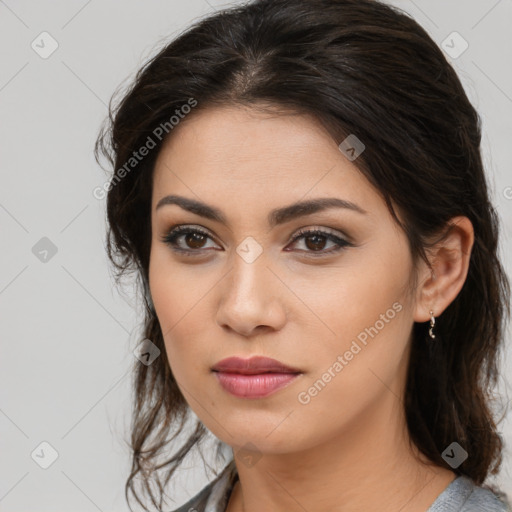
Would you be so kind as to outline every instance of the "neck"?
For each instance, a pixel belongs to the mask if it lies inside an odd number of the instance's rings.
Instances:
[[[232,492],[227,512],[257,512],[261,510],[272,512],[303,512],[310,509],[319,512],[358,512],[364,510],[424,512],[456,476],[453,472],[430,464],[410,442],[401,403],[393,393],[386,391],[377,403],[370,407],[339,435],[299,452],[280,454],[264,454],[254,466],[248,466],[242,461],[235,458],[239,479]]]

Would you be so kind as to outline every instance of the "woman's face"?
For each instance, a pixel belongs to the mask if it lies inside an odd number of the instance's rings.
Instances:
[[[152,242],[149,274],[151,294],[164,337],[169,364],[186,401],[205,426],[228,445],[241,447],[249,442],[263,453],[284,453],[310,448],[381,420],[397,412],[405,379],[410,334],[417,310],[415,294],[407,289],[412,278],[412,261],[406,237],[393,220],[384,201],[320,125],[308,116],[271,116],[236,107],[199,111],[175,128],[156,161],[152,202]],[[258,386],[265,378],[224,375],[224,381],[234,383],[238,396],[221,385],[220,373],[211,370],[220,360],[233,356],[246,359],[256,355],[272,358],[301,371],[267,396]],[[171,195],[197,202],[219,213],[215,219],[169,201],[157,208],[160,200]],[[268,217],[273,211],[321,198],[337,199],[339,205],[325,208],[294,208]],[[178,233],[166,242],[162,239],[179,225],[200,233]],[[319,236],[300,232],[320,230]],[[248,386],[260,394],[248,395]]]

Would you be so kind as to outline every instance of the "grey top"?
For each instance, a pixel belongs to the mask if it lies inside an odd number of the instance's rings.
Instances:
[[[476,485],[468,478],[464,476],[459,476],[452,481],[426,512],[512,512],[512,506],[507,501],[504,495],[498,496],[488,489]],[[233,460],[232,459],[221,473],[195,496],[173,512],[225,512],[232,490],[239,477]]]

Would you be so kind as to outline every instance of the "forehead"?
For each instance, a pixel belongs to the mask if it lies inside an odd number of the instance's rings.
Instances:
[[[230,204],[240,203],[260,205],[282,204],[305,197],[331,196],[335,195],[364,203],[365,210],[370,202],[382,202],[381,198],[354,164],[346,158],[328,132],[314,117],[297,113],[265,112],[245,107],[216,107],[197,111],[175,128],[164,144],[155,164],[153,194],[153,209],[163,195],[174,193],[206,199],[215,198],[219,203]]]
[[[256,162],[267,161],[267,165],[271,166],[272,161],[278,162],[300,160],[301,156],[313,153],[325,153],[328,146],[336,147],[335,143],[315,118],[303,114],[263,111],[246,107],[227,106],[210,108],[194,112],[174,129],[162,148],[160,156],[167,159],[208,162],[212,166],[220,163],[224,166],[231,160],[241,164],[244,159]]]

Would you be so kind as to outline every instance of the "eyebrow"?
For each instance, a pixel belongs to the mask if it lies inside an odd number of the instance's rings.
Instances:
[[[271,227],[288,222],[294,219],[333,208],[342,208],[354,211],[364,215],[369,213],[355,203],[340,198],[330,197],[325,198],[318,198],[297,202],[290,205],[272,210],[268,216],[268,223]],[[166,205],[178,205],[183,209],[203,217],[220,223],[227,224],[227,220],[224,214],[217,208],[197,200],[176,195],[168,195],[159,200],[155,210],[157,210]]]

